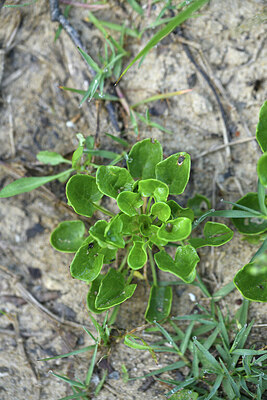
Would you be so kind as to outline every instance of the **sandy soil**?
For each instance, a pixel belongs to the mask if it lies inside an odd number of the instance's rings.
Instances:
[[[247,192],[256,190],[256,162],[261,154],[253,138],[260,107],[266,96],[267,66],[266,3],[258,0],[213,0],[200,11],[202,15],[183,24],[184,39],[173,33],[162,41],[145,59],[140,69],[136,66],[131,68],[119,85],[130,105],[154,94],[192,88],[190,93],[166,101],[149,104],[154,120],[172,131],[171,135],[140,125],[140,138],[151,137],[160,139],[166,156],[178,151],[185,151],[191,154],[193,162],[190,182],[182,199],[183,205],[194,193],[201,193],[212,199],[213,206],[219,209],[221,198],[234,201]],[[23,195],[1,201],[0,235],[0,309],[6,313],[0,317],[0,399],[54,400],[71,394],[69,387],[49,374],[49,370],[67,374],[75,379],[83,379],[90,358],[88,354],[61,361],[39,362],[38,359],[70,351],[90,342],[82,329],[84,324],[94,331],[85,307],[87,287],[84,283],[71,279],[68,269],[72,256],[59,254],[51,248],[49,242],[50,231],[61,221],[76,217],[65,205],[64,185],[56,183]],[[79,109],[80,96],[59,90],[59,84],[83,90],[91,77],[77,50],[65,32],[54,43],[54,36],[59,24],[51,22],[48,2],[39,1],[33,5],[19,9],[7,8],[0,11],[0,182],[2,186],[21,176],[33,176],[54,173],[56,169],[44,167],[37,162],[35,156],[41,150],[56,151],[64,155],[71,153],[77,145],[76,133],[81,132],[86,136],[96,134],[98,105],[93,101]],[[176,360],[173,356],[161,355],[157,367],[148,352],[137,352],[118,342],[111,348],[109,377],[98,399],[164,399],[167,388],[154,381],[148,386],[141,381],[122,382],[121,363],[127,367],[130,377],[139,376]],[[249,261],[255,250],[236,233],[233,241],[219,249],[201,251],[200,273],[212,291],[231,281],[236,271]],[[121,332],[142,326],[148,290],[141,283],[133,299],[122,305],[115,328]],[[154,20],[160,9],[159,4],[152,8],[150,17],[139,18],[126,1],[111,0],[107,9],[96,13],[99,19],[120,23],[125,20],[129,27],[134,22],[141,28]],[[93,25],[85,21],[88,13],[85,9],[72,7],[69,20],[79,33],[91,56],[96,59],[103,42],[100,34]],[[183,43],[187,43],[196,61],[209,76],[216,88],[226,112],[231,141],[234,145],[218,151],[212,151],[225,143],[226,128],[214,94],[184,50]],[[183,290],[175,291],[173,314],[177,315],[190,312],[194,306],[188,293],[194,293],[198,302],[206,301],[195,288],[185,286]],[[102,148],[117,151],[116,146],[104,136],[104,132],[120,135],[111,122],[104,104],[100,109],[99,141]],[[133,143],[137,140],[122,106],[114,105],[123,137]],[[127,48],[133,57],[147,42],[154,32],[147,31],[140,40],[128,37]],[[242,297],[238,291],[234,291],[220,304],[224,311],[229,304],[232,314],[236,311]],[[255,303],[250,306],[250,315],[258,326],[264,322],[265,305]],[[253,328],[251,339],[253,343],[262,343],[264,336],[263,327]],[[50,318],[38,307],[34,306],[29,294],[59,319]],[[94,382],[97,383],[102,373],[100,366],[94,373]],[[144,114],[146,107],[142,106],[137,110]],[[241,143],[247,137],[253,140]]]

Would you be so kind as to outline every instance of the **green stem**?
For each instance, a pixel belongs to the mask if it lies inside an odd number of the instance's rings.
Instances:
[[[152,197],[150,197],[147,204],[146,213],[148,216],[149,212],[152,199]]]
[[[127,261],[128,255],[128,250],[130,249],[127,249],[125,256],[123,258],[119,268],[118,271],[121,272],[125,265]]]
[[[148,252],[149,258],[152,274],[153,280],[153,284],[154,286],[158,286],[157,279],[155,264],[153,256],[151,249],[148,248]]]
[[[131,270],[131,272],[126,282],[126,286],[129,285],[133,278],[134,274],[134,270]]]
[[[205,285],[201,279],[198,273],[196,273],[197,281],[198,279],[198,284],[197,284],[200,289],[201,289],[205,296],[210,298],[212,297]]]
[[[103,207],[93,202],[92,201],[92,205],[98,210],[102,212],[102,213],[107,215],[111,217],[115,216],[115,214]]]

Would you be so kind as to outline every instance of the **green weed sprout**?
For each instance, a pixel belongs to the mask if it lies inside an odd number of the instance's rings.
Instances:
[[[129,378],[129,380],[141,379],[153,376],[157,380],[168,384],[174,387],[164,396],[172,400],[206,400],[241,399],[245,400],[252,399],[261,400],[267,387],[267,376],[265,372],[267,365],[267,349],[244,348],[254,321],[247,325],[247,318],[249,301],[245,299],[233,320],[228,314],[224,317],[220,309],[215,303],[217,294],[210,298],[210,309],[197,304],[198,310],[193,314],[174,317],[168,320],[169,324],[168,331],[159,323],[155,322],[153,327],[146,329],[150,333],[157,332],[164,336],[162,340],[148,344],[143,342],[141,338],[128,334],[125,337],[124,343],[128,346],[137,350],[149,350],[156,359],[156,354],[164,352],[176,354],[180,360],[137,378]],[[164,379],[159,376],[163,373],[175,371],[180,370],[184,378],[180,381],[173,379]],[[182,322],[189,325],[184,331],[180,327]],[[202,291],[206,297],[207,289],[202,282]],[[227,290],[224,293],[220,292],[220,298],[227,294]],[[168,332],[172,328],[172,333]]]
[[[98,220],[86,233],[83,221],[62,221],[51,235],[51,243],[54,248],[63,252],[76,253],[70,267],[71,276],[91,285],[87,299],[87,304],[90,312],[101,313],[125,301],[134,294],[137,284],[131,281],[145,265],[149,264],[153,281],[145,317],[148,322],[161,321],[169,315],[172,302],[172,286],[160,286],[157,277],[157,268],[172,274],[186,283],[194,282],[196,275],[196,267],[199,261],[197,249],[204,246],[219,246],[229,241],[234,234],[226,225],[215,222],[206,222],[202,238],[192,237],[194,214],[193,209],[181,207],[175,200],[169,200],[169,195],[178,195],[184,192],[190,174],[190,155],[184,152],[176,153],[163,160],[162,148],[158,140],[146,139],[135,144],[125,156],[127,168],[111,165],[98,166],[95,176],[87,173],[78,173],[70,178],[66,186],[66,194],[69,204],[77,214],[90,218],[99,209],[107,218]],[[105,196],[115,202],[120,212],[114,213],[98,203]],[[168,246],[176,246],[176,253],[174,259],[166,250]],[[115,269],[111,263],[121,260],[119,267]],[[103,272],[103,264],[109,265],[109,269]]]
[[[111,327],[114,323],[118,309],[115,307],[111,315],[107,312],[102,324],[100,324],[95,320],[93,316],[89,314],[91,320],[97,332],[97,337],[94,336],[87,328],[83,327],[88,336],[93,340],[94,344],[68,353],[39,360],[40,361],[46,361],[65,358],[91,351],[92,355],[84,381],[76,380],[71,379],[67,376],[50,371],[53,376],[69,384],[74,394],[58,400],[78,399],[83,398],[90,399],[92,394],[96,395],[100,392],[107,377],[107,370],[104,370],[100,381],[93,391],[92,382],[92,377],[95,366],[97,362],[97,355],[98,351],[102,352],[102,358],[107,357],[107,350],[110,343],[110,335]]]

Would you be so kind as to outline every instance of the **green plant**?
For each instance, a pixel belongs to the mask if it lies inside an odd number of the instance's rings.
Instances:
[[[110,344],[110,337],[111,327],[114,323],[118,311],[118,307],[113,310],[111,315],[107,312],[102,324],[100,324],[89,314],[91,320],[97,332],[97,337],[94,336],[89,330],[84,327],[83,328],[89,337],[93,340],[94,344],[71,352],[69,353],[47,358],[41,359],[38,361],[47,361],[65,358],[84,353],[92,352],[92,355],[84,381],[76,380],[71,379],[67,376],[50,371],[53,376],[69,384],[74,394],[60,399],[60,400],[77,399],[83,398],[90,399],[92,394],[93,395],[97,396],[103,386],[107,377],[107,369],[104,369],[101,379],[94,389],[92,385],[92,377],[94,369],[97,363],[97,353],[101,352],[101,359],[108,357],[108,351]]]
[[[150,344],[144,343],[142,339],[130,334],[126,335],[124,343],[137,350],[147,350],[154,353],[154,359],[157,353],[166,352],[176,354],[180,360],[137,378],[131,378],[129,380],[145,378],[152,376],[157,380],[169,385],[172,389],[165,395],[171,400],[205,400],[240,399],[245,400],[252,399],[263,400],[263,395],[267,387],[267,376],[265,372],[267,365],[267,350],[263,349],[257,350],[253,348],[248,349],[244,347],[253,326],[253,321],[247,326],[248,299],[244,301],[233,320],[228,314],[224,317],[219,307],[215,304],[218,294],[215,293],[213,297],[210,296],[210,309],[197,304],[198,309],[194,314],[174,317],[168,320],[169,324],[168,331],[163,326],[156,322],[152,328],[148,328],[146,332],[159,333],[163,336],[162,340]],[[183,379],[179,381],[172,379],[164,379],[158,376],[165,372],[170,372],[178,369],[182,372]],[[180,328],[181,324],[185,324],[189,323],[185,331]],[[220,297],[227,294],[227,290],[219,293]],[[203,292],[206,297],[207,289],[206,287]],[[178,321],[179,327],[175,322]],[[169,332],[171,328],[173,333]]]
[[[205,246],[219,246],[229,241],[234,233],[224,224],[213,222],[207,222],[204,227],[204,237],[198,238],[192,236],[192,226],[194,219],[193,209],[181,207],[175,200],[168,200],[169,195],[178,195],[184,192],[190,173],[190,155],[183,152],[174,154],[164,160],[160,143],[152,139],[146,139],[133,146],[126,158],[127,168],[109,165],[97,167],[96,176],[79,173],[71,177],[66,186],[66,195],[69,203],[77,214],[92,218],[94,211],[99,210],[109,218],[98,220],[89,230],[89,235],[85,238],[85,226],[81,220],[61,222],[51,235],[51,244],[55,249],[65,252],[76,252],[70,267],[71,275],[91,285],[87,300],[88,309],[95,313],[100,313],[123,302],[132,296],[136,288],[136,284],[131,282],[136,273],[149,263],[153,281],[145,317],[149,322],[162,320],[169,315],[172,301],[172,286],[162,286],[158,284],[156,268],[171,273],[186,283],[194,281],[196,274],[196,266],[199,260],[196,249]],[[116,202],[119,212],[115,213],[99,205],[99,201],[104,195]],[[176,246],[175,259],[166,250],[168,246]],[[120,266],[116,269],[111,265],[116,259]],[[102,268],[105,263],[111,266],[105,273]]]
[[[246,239],[257,243],[263,241],[260,247],[248,264],[247,264],[234,276],[234,283],[243,296],[249,300],[263,302],[267,302],[267,240],[266,236],[267,228],[267,198],[266,194],[267,180],[267,100],[261,108],[256,133],[256,139],[263,153],[259,160],[257,165],[258,185],[258,190],[254,193],[248,193],[235,203],[225,202],[233,205],[232,210],[225,210],[221,211],[209,210],[201,215],[199,219],[195,222],[195,226],[207,217],[215,216],[231,218],[233,223],[239,232],[244,235]]]
[[[120,161],[123,157],[124,152],[119,154],[109,151],[98,149],[94,149],[94,137],[89,136],[85,139],[81,133],[76,135],[79,141],[79,146],[73,153],[72,160],[66,159],[56,152],[44,151],[39,152],[36,157],[38,161],[44,164],[55,166],[62,164],[70,164],[71,168],[54,175],[37,177],[24,177],[14,181],[3,188],[0,192],[0,198],[6,198],[31,191],[48,183],[54,180],[58,180],[61,182],[65,182],[73,172],[85,172],[99,166],[92,163],[92,157],[97,156],[111,160],[112,165]],[[124,149],[128,147],[128,143],[122,139],[106,133],[107,136],[121,145]]]

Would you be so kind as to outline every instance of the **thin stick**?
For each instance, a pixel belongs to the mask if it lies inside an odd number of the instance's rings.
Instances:
[[[203,152],[197,156],[196,157],[192,157],[193,160],[196,160],[203,157],[207,155],[218,151],[226,148],[227,147],[233,146],[235,145],[244,143],[249,142],[257,139],[255,138],[257,137],[248,137],[250,138],[245,138],[238,141],[233,142],[222,145],[219,146],[214,149],[206,150],[208,151]]]
[[[21,294],[21,295],[27,302],[31,304],[38,310],[42,312],[48,316],[51,319],[62,325],[71,326],[69,327],[76,328],[81,328],[84,326],[90,329],[90,327],[83,324],[77,323],[72,321],[64,320],[65,319],[59,317],[50,311],[40,303],[38,301],[22,284],[18,282],[16,285],[17,288]]]

